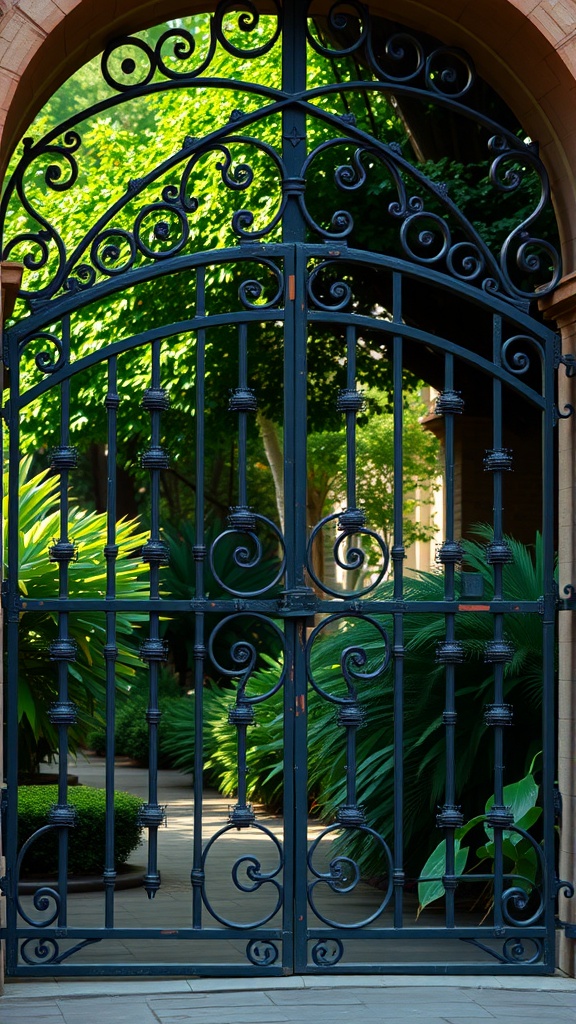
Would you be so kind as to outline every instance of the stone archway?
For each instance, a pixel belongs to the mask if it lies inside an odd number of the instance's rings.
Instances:
[[[568,277],[575,267],[576,207],[571,169],[576,163],[576,137],[571,116],[576,88],[576,4],[571,0],[562,3],[489,0],[481,5],[462,0],[373,3],[373,10],[385,10],[388,16],[398,15],[405,24],[440,35],[448,44],[466,48],[473,55],[479,71],[507,101],[530,133],[540,141],[542,156],[550,175],[558,218],[561,228],[565,269]],[[7,163],[11,150],[36,111],[64,78],[101,48],[105,41],[128,28],[144,27],[169,13],[176,16],[199,5],[179,2],[159,7],[156,3],[68,0],[59,3],[6,0],[0,26],[0,96],[3,131],[2,167]],[[573,846],[576,783],[572,755],[576,717],[572,693],[572,673],[574,638],[569,615],[561,619],[561,689],[560,728],[561,789],[564,796],[564,822],[563,877],[574,878],[576,857]],[[572,447],[568,444],[560,501],[560,545],[561,587],[574,581],[572,496],[574,491]],[[556,303],[550,303],[549,316],[558,317],[567,352],[575,329],[569,276]],[[561,967],[572,974],[575,970],[573,943],[566,941]],[[566,435],[571,434],[572,426],[570,422],[559,425]],[[563,908],[560,916],[567,917],[572,911]],[[525,81],[526,67],[530,69],[530,82]]]

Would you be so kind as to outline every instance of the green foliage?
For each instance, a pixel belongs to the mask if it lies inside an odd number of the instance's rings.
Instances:
[[[529,894],[535,882],[538,870],[537,853],[531,841],[517,832],[504,829],[502,847],[505,874],[512,885],[519,885]],[[503,804],[511,811],[516,827],[528,832],[541,816],[542,809],[536,806],[539,790],[534,775],[530,772],[522,779],[503,788]],[[493,866],[495,847],[492,829],[486,825],[486,817],[495,800],[493,796],[486,802],[485,815],[477,815],[454,832],[455,859],[455,874],[462,875],[468,862],[469,847],[462,845],[463,839],[474,829],[483,824],[487,839],[475,852],[479,860],[474,869],[485,870],[484,861]],[[444,838],[430,855],[422,869],[418,886],[419,912],[445,894],[442,878],[446,869],[446,842]]]
[[[364,508],[371,528],[376,529],[388,545],[393,532],[395,479],[394,474],[394,413],[388,409],[388,394],[372,386],[364,390],[368,408],[358,427],[356,452],[357,464],[356,479],[359,504]],[[427,410],[416,389],[407,387],[404,393],[402,442],[403,446],[404,543],[407,547],[419,540],[430,540],[435,526],[428,527],[415,519],[416,507],[432,504],[439,470],[439,442],[433,434],[422,426],[421,419]],[[346,490],[347,471],[346,456],[346,433],[343,427],[340,431],[325,431],[311,434],[308,439],[309,467],[309,483],[319,495],[322,515],[328,510],[328,503],[339,504]]]
[[[68,802],[77,810],[77,822],[69,831],[69,874],[96,875],[103,873],[105,857],[105,790],[79,786],[68,788]],[[37,830],[48,824],[50,808],[58,802],[58,786],[20,786],[18,792],[18,848]],[[115,830],[115,867],[123,865],[140,842],[142,829],[138,822],[138,815],[143,802],[135,795],[117,791],[114,796]],[[54,828],[32,843],[23,861],[22,874],[49,876],[58,871],[58,829]]]
[[[141,679],[138,684],[132,687],[128,694],[120,695],[115,718],[115,754],[128,757],[146,767],[149,762],[149,725],[145,716],[149,705],[149,697],[145,679]],[[168,670],[160,671],[158,706],[162,716],[158,726],[158,748],[160,765],[170,764],[164,748],[164,743],[167,733],[166,712],[174,704],[181,701],[181,692],[176,679]],[[86,747],[104,756],[106,748],[106,723],[102,722],[86,734]]]
[[[274,812],[281,812],[283,796],[283,689],[255,706],[256,722],[247,731],[246,761],[247,765],[247,793],[250,800],[263,803]],[[205,779],[228,798],[236,794],[238,764],[237,729],[228,722],[228,711],[234,706],[235,694],[231,691],[208,686],[203,689],[204,757]],[[176,703],[168,711],[166,717],[166,736],[163,747],[174,766],[185,772],[194,772],[194,735],[195,705],[193,696]],[[260,697],[273,689],[282,670],[280,665],[265,658],[270,666],[260,669],[251,676],[247,691],[248,697]]]
[[[56,611],[34,612],[24,611],[20,625],[18,693],[20,770],[33,774],[41,760],[58,750],[58,732],[48,717],[49,705],[58,700],[58,678],[56,665],[49,659],[49,646],[58,636],[58,615]],[[59,482],[47,470],[29,477],[31,459],[23,459],[20,470],[18,586],[22,595],[29,598],[53,597],[58,591],[58,565],[49,559],[49,551],[60,531]],[[77,645],[77,658],[68,668],[69,699],[78,707],[78,723],[69,730],[70,745],[74,750],[104,707],[106,673],[104,653],[106,634],[104,613],[78,612],[69,614],[69,635]],[[107,533],[106,516],[71,506],[68,519],[70,540],[78,546],[78,558],[69,566],[69,593],[71,597],[103,598],[106,585],[106,566],[104,555]],[[143,577],[148,568],[132,553],[147,540],[137,522],[124,520],[117,524],[116,533],[119,555],[116,564],[117,595],[143,599],[148,593]],[[135,626],[145,618],[143,614],[117,613],[116,636],[119,655],[116,664],[116,686],[125,692],[142,669],[137,653]],[[4,530],[7,526],[8,501],[4,498]]]

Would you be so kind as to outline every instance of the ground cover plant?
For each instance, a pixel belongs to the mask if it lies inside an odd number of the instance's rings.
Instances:
[[[71,875],[101,875],[105,865],[106,803],[106,790],[83,786],[73,786],[68,789],[68,803],[76,810],[76,822],[69,830],[69,851],[68,870]],[[58,786],[20,786],[18,793],[18,845],[19,849],[39,829],[49,824],[50,809],[58,802]],[[138,816],[144,801],[129,793],[116,792],[114,796],[115,840],[115,868],[123,865],[140,842],[142,831]],[[54,828],[33,841],[23,859],[22,876],[35,875],[49,876],[58,873],[58,828]]]

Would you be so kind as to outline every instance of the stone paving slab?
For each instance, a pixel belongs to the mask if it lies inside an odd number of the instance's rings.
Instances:
[[[561,978],[524,978],[462,977],[457,980],[443,977],[308,977],[255,979],[179,979],[171,982],[148,979],[115,982],[110,980],[65,981],[9,983],[0,999],[0,1024],[332,1024],[411,1024],[511,1024],[522,1019],[543,1024],[563,1024],[576,1021],[576,980]]]

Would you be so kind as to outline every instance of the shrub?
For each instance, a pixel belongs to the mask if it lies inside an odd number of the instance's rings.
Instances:
[[[115,729],[115,753],[135,760],[144,766],[148,766],[149,754],[149,726],[145,716],[149,701],[148,691],[142,679],[139,684],[131,689],[129,694],[121,696],[116,708]],[[158,705],[162,716],[158,727],[159,759],[160,764],[172,764],[165,748],[165,740],[167,735],[166,712],[175,704],[179,704],[182,698],[176,677],[170,672],[166,670],[160,672]],[[100,722],[87,733],[86,742],[88,749],[96,751],[99,755],[104,756],[106,748],[106,726],[104,722]]]
[[[100,875],[104,869],[105,845],[105,790],[80,786],[71,788],[68,793],[68,802],[78,810],[77,824],[69,830],[69,874]],[[20,786],[18,793],[18,843],[19,849],[33,833],[48,823],[50,808],[58,801],[58,786]],[[115,792],[114,797],[115,819],[115,867],[125,864],[131,852],[140,844],[142,829],[137,820],[143,801],[137,797],[123,792]],[[58,872],[58,829],[54,828],[31,845],[23,860],[22,874],[48,876]]]

